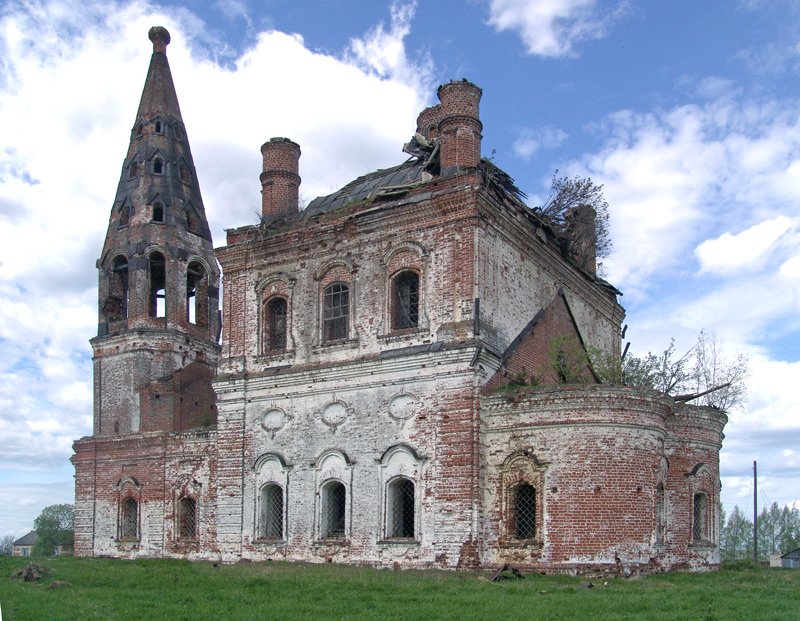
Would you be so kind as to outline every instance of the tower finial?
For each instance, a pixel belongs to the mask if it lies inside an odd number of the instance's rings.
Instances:
[[[153,43],[153,53],[157,53],[166,54],[166,47],[170,42],[170,35],[167,29],[161,26],[154,26],[149,30],[148,37]]]

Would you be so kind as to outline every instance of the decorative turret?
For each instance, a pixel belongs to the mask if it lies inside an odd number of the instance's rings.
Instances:
[[[95,433],[120,433],[150,429],[177,430],[209,418],[181,411],[178,405],[189,401],[172,395],[168,401],[161,397],[187,383],[206,382],[212,395],[209,380],[217,361],[219,273],[199,185],[166,54],[171,35],[162,27],[153,27],[149,33],[153,51],[109,221],[105,242],[99,261],[99,309],[98,336],[92,342],[95,352],[96,380],[115,372],[119,392],[134,389],[131,395],[96,400]],[[197,358],[205,369],[197,376],[181,372]]]
[[[299,174],[299,158],[301,153],[299,145],[287,138],[276,137],[271,139],[261,147],[263,159],[263,171],[260,176],[262,187],[262,217],[267,218],[298,211],[299,186],[301,182]]]
[[[447,82],[438,88],[438,95],[441,102],[441,111],[437,113],[431,112],[431,116],[439,116],[438,132],[440,139],[440,162],[442,173],[446,174],[450,168],[461,169],[475,168],[480,162],[481,154],[482,125],[479,116],[479,104],[482,93],[481,89],[467,80]]]

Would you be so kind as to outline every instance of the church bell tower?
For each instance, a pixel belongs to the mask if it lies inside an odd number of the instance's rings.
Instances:
[[[112,209],[104,245],[97,265],[99,272],[99,316],[97,336],[91,340],[94,354],[94,436],[111,436],[154,431],[173,432],[216,424],[216,403],[211,383],[219,353],[219,273],[198,181],[166,54],[171,35],[164,27],[154,27],[148,32],[154,48]]]

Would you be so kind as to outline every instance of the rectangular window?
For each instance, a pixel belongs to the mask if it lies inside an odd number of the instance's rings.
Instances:
[[[323,295],[323,342],[329,342],[348,339],[349,308],[349,287],[343,283],[334,283],[325,288]]]

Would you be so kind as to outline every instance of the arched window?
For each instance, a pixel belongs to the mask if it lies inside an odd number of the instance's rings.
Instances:
[[[178,539],[195,539],[197,536],[197,507],[195,499],[190,497],[184,497],[180,499],[178,509]]]
[[[348,339],[349,330],[349,288],[347,284],[341,282],[337,282],[325,287],[323,294],[323,342],[330,342]]]
[[[521,540],[527,540],[536,538],[536,491],[534,487],[527,483],[520,483],[512,488],[511,493],[511,504],[510,508],[511,514],[512,528],[511,532],[514,539]]]
[[[272,297],[264,303],[263,316],[263,349],[264,353],[282,351],[286,349],[287,345],[287,301],[281,297]]]
[[[187,321],[202,327],[207,327],[208,323],[208,281],[206,271],[204,267],[201,263],[194,261],[189,264],[187,268],[187,282],[186,286],[187,304]]]
[[[138,539],[138,503],[135,498],[127,497],[122,502],[120,520],[120,539],[130,540],[134,540]]]
[[[419,324],[419,275],[412,271],[404,271],[393,277],[391,289],[391,322],[393,330],[416,328]]]
[[[153,170],[154,174],[160,175],[164,173],[164,164],[162,159],[156,156],[153,163]]]
[[[157,202],[152,205],[152,221],[161,223],[165,222],[165,209],[162,203]]]
[[[138,162],[134,161],[130,163],[129,172],[129,178],[135,178],[138,174],[138,170],[139,166]]]
[[[693,497],[693,515],[692,538],[696,542],[708,540],[708,520],[707,511],[708,505],[706,493],[696,493]]]
[[[149,257],[149,316],[159,318],[166,317],[166,294],[165,290],[166,278],[166,266],[164,256],[158,252],[152,252]]]
[[[162,133],[163,130],[161,121],[156,121],[154,126],[155,128],[155,132],[159,134]]]
[[[259,533],[259,537],[263,539],[273,539],[278,540],[283,539],[283,517],[284,509],[283,490],[280,485],[273,483],[269,483],[262,488],[260,498]]]
[[[320,534],[322,538],[345,538],[345,532],[346,500],[346,490],[344,485],[338,481],[330,481],[323,486],[321,496],[321,511]]]
[[[397,477],[390,482],[387,489],[387,521],[386,530],[387,538],[415,538],[415,487],[412,481],[404,477]]]
[[[105,306],[106,315],[108,321],[119,321],[127,318],[129,294],[128,262],[126,257],[119,255],[113,259],[109,283],[109,291],[107,300]]]

